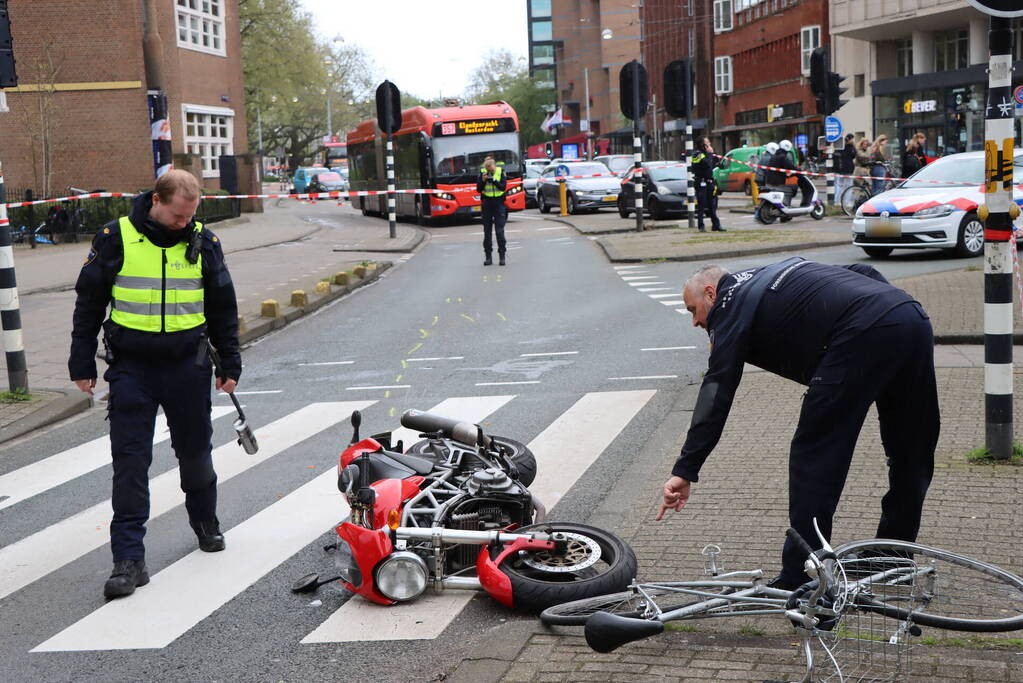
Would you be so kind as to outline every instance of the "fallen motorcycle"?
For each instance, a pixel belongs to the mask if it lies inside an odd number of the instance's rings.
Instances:
[[[424,439],[403,452],[402,442],[392,445],[390,432],[359,440],[360,413],[352,413],[353,438],[340,457],[337,485],[351,507],[350,519],[336,527],[338,576],[323,580],[315,573],[302,578],[291,589],[303,593],[338,578],[345,588],[371,601],[386,605],[413,600],[431,588],[436,592],[452,589],[485,591],[501,604],[536,612],[555,604],[626,589],[636,573],[636,558],[630,546],[613,534],[588,525],[544,521],[545,508],[526,488],[536,475],[536,459],[526,446],[511,439],[486,435],[480,426],[410,409],[401,416],[401,425],[419,431]]]

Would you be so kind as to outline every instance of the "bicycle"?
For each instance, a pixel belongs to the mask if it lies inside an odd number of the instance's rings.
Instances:
[[[887,191],[896,187],[897,183],[893,178],[894,172],[890,165],[885,164],[885,179],[879,192],[872,192],[873,185],[872,178],[868,176],[857,177],[851,185],[843,190],[839,200],[843,210],[847,216],[853,217],[860,206],[876,194]]]
[[[818,529],[823,548],[814,552],[796,531],[790,528],[786,533],[808,553],[806,572],[814,579],[793,591],[766,586],[762,569],[721,573],[718,546],[704,547],[711,579],[687,582],[633,583],[627,591],[553,606],[541,612],[541,622],[550,625],[585,625],[586,642],[597,652],[610,652],[624,644],[661,633],[668,621],[731,616],[785,615],[800,634],[807,667],[803,682],[818,680],[902,681],[911,669],[911,637],[922,635],[921,626],[971,632],[1001,632],[1023,629],[1023,578],[989,564],[959,554],[904,541],[879,539],[850,542],[832,549]],[[856,679],[842,674],[843,669],[856,672]]]

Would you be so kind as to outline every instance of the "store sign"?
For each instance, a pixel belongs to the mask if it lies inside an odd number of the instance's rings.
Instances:
[[[515,124],[512,119],[504,118],[494,118],[490,119],[468,120],[439,123],[434,124],[434,136],[467,135],[484,134],[500,132],[515,132]]]
[[[903,106],[904,112],[908,114],[913,113],[933,112],[937,111],[937,100],[927,100],[921,101],[907,100]]]

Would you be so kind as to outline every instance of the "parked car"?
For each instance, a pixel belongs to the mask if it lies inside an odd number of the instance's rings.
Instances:
[[[602,163],[609,168],[612,172],[621,177],[632,168],[634,167],[634,157],[631,155],[603,155],[594,157],[593,161]]]
[[[982,255],[984,246],[984,226],[976,210],[985,201],[981,190],[984,179],[984,152],[977,151],[949,155],[938,159],[919,170],[895,188],[871,197],[858,208],[852,224],[853,242],[872,258],[884,258],[897,248],[941,248],[955,255],[969,257]],[[1015,149],[1014,154],[1014,172],[1017,178],[1023,177],[1023,149]],[[1023,193],[1017,184],[1014,188],[1013,200],[1018,204],[1023,204]],[[1016,219],[1016,225],[1023,228],[1023,220]],[[928,181],[945,181],[946,185]]]
[[[322,173],[329,173],[329,169],[319,166],[314,167],[300,167],[296,170],[292,180],[292,193],[303,193],[307,192],[307,186],[314,175]]]
[[[307,188],[307,192],[322,192],[343,191],[347,189],[347,185],[343,177],[339,173],[331,171],[325,171],[313,175],[309,181]]]
[[[728,151],[724,156],[728,161],[720,160],[712,173],[719,192],[732,191],[741,191],[748,195],[752,194],[752,182],[756,169],[742,162],[756,163],[764,153],[764,146],[745,146]],[[795,167],[799,167],[798,154],[794,148],[789,152]]]
[[[687,184],[682,166],[675,162],[651,161],[642,163],[642,181],[637,183],[634,168],[629,170],[621,180],[621,190],[617,202],[618,213],[623,219],[635,212],[635,199],[637,195],[637,187],[641,188],[644,211],[656,219],[666,218],[670,214],[688,216],[686,204]]]
[[[558,175],[579,176],[594,176],[596,177],[570,178],[565,181],[567,192],[567,206],[569,213],[575,213],[582,209],[598,209],[605,206],[615,206],[621,186],[620,179],[603,164],[592,162],[567,160],[548,165],[542,172],[538,184],[536,194],[537,206],[542,213],[548,213],[552,207],[560,206]]]
[[[544,167],[550,164],[553,160],[545,158],[541,158],[539,159],[525,159],[523,162],[524,168],[535,167],[538,171],[542,171]]]
[[[535,164],[526,164],[522,184],[523,191],[525,194],[525,208],[536,208],[536,191],[540,175],[543,169]]]

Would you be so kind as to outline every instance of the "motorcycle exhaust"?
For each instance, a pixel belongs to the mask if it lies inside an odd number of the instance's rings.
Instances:
[[[257,453],[259,448],[255,435],[247,424],[241,405],[233,393],[228,393],[238,414],[238,418],[234,421],[233,426],[238,437],[237,441],[249,455]],[[206,351],[213,365],[218,378],[226,381],[226,376],[223,372],[219,355],[208,338],[204,338]]]

